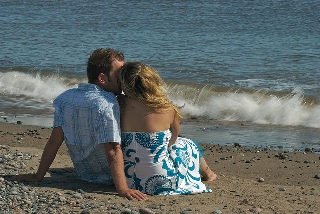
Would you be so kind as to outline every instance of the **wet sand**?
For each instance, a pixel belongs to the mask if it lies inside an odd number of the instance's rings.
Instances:
[[[312,150],[320,153],[320,129],[300,126],[285,126],[265,124],[258,124],[246,122],[232,121],[218,121],[210,119],[196,118],[190,119],[186,119],[182,120],[181,127],[181,133],[187,137],[201,143],[210,144],[215,144],[232,146],[236,143],[246,147],[261,148],[268,148],[273,150],[294,151],[303,151],[311,149]]]
[[[240,144],[230,142],[230,146],[222,146],[215,144],[213,139],[211,144],[199,142],[205,151],[205,157],[209,165],[218,175],[219,179],[213,182],[205,182],[214,192],[181,196],[149,196],[149,200],[144,202],[132,201],[117,196],[114,188],[102,185],[93,184],[81,181],[74,170],[65,145],[63,144],[55,160],[43,181],[39,183],[24,183],[42,191],[53,191],[58,192],[71,200],[70,191],[82,190],[86,203],[94,203],[99,205],[93,208],[85,208],[71,202],[65,205],[67,210],[63,213],[80,213],[86,211],[93,213],[112,213],[111,205],[117,207],[117,211],[129,206],[131,210],[148,209],[149,213],[272,213],[320,213],[320,163],[320,155],[309,150],[298,152],[287,152],[280,149],[276,150],[251,148]],[[44,128],[40,126],[31,126],[6,123],[0,123],[0,145],[6,145],[1,147],[0,152],[7,150],[33,154],[32,158],[27,161],[24,167],[7,170],[5,163],[0,162],[0,171],[12,174],[34,172],[37,168],[42,151],[51,132],[51,128]],[[198,122],[192,122],[195,129],[199,130],[203,129],[202,125],[197,126]],[[19,208],[13,206],[11,212],[20,212]],[[221,124],[215,124],[219,128],[223,128]],[[184,137],[194,138],[183,133]],[[0,176],[6,177],[2,172]]]

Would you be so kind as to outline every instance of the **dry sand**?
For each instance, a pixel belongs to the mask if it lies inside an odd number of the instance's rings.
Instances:
[[[296,152],[298,153],[264,150],[259,150],[240,147],[231,147],[215,145],[202,144],[208,164],[218,175],[219,179],[213,182],[205,182],[214,192],[192,195],[170,196],[149,196],[149,200],[144,202],[132,201],[117,196],[114,188],[102,185],[93,184],[81,181],[75,172],[67,152],[66,147],[63,143],[55,160],[46,176],[42,182],[29,184],[36,188],[44,190],[54,190],[66,195],[68,191],[80,189],[96,203],[101,205],[100,210],[107,203],[120,207],[129,204],[131,208],[147,208],[157,213],[278,213],[320,213],[320,179],[316,177],[320,175],[320,155],[315,153]],[[29,152],[39,156],[30,160],[24,169],[17,169],[14,173],[34,172],[37,168],[42,151],[51,132],[51,128],[43,128],[35,126],[20,125],[5,123],[0,123],[0,145],[8,145],[10,149],[22,152]],[[71,213],[79,213],[84,210],[75,204],[70,203],[67,210]],[[92,209],[89,213],[100,213],[96,210]],[[4,163],[0,162],[0,170]]]

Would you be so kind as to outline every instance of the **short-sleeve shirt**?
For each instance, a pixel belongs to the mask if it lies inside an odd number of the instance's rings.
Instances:
[[[104,143],[114,142],[121,143],[120,128],[120,108],[116,97],[113,93],[104,91],[95,84],[90,84],[80,83],[78,88],[69,89],[58,96],[53,103],[55,109],[54,118],[54,127],[61,126],[64,133],[65,142],[68,148],[71,159],[78,174],[82,179],[91,182],[112,184],[113,182],[106,158]]]

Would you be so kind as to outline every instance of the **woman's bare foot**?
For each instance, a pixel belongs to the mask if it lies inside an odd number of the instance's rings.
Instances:
[[[213,181],[217,179],[217,175],[210,169],[204,158],[202,158],[201,161],[201,166],[200,164],[201,172],[202,180],[205,181]]]
[[[203,174],[202,176],[202,180],[205,181],[213,181],[217,179],[217,173],[216,175],[213,171],[209,170],[211,171],[208,173],[206,173],[205,177]]]

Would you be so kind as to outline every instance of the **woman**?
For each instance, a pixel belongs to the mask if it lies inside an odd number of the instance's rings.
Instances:
[[[189,139],[178,137],[180,125],[180,114],[178,108],[170,102],[166,96],[163,85],[163,81],[156,71],[150,67],[139,62],[128,62],[123,66],[119,77],[124,94],[118,97],[121,113],[122,146],[124,151],[125,172],[128,184],[130,187],[151,195],[160,195],[189,194],[205,192],[211,192],[201,180],[214,181],[217,177],[216,173],[212,172],[201,155],[201,150],[196,143]]]

